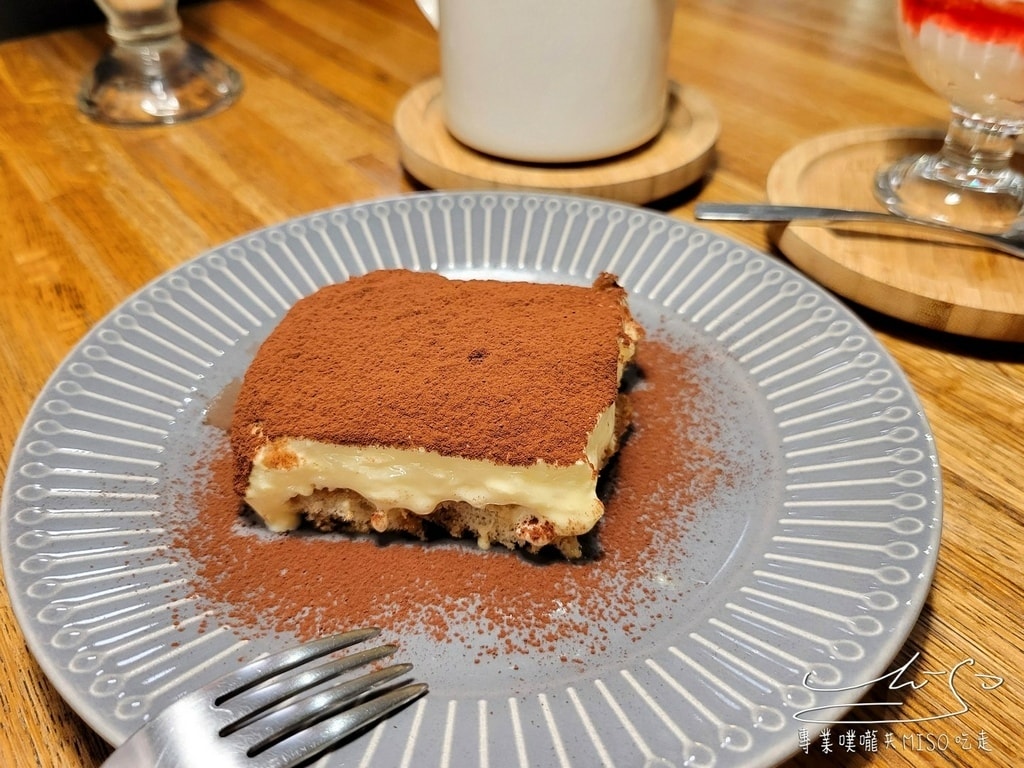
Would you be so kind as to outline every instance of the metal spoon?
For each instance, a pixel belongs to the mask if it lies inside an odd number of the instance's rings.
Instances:
[[[766,222],[815,221],[873,221],[885,224],[906,225],[919,225],[951,233],[970,241],[1016,257],[1024,259],[1024,235],[981,233],[934,221],[902,217],[887,212],[810,206],[730,203],[708,203],[697,203],[694,216],[700,220],[756,221]]]

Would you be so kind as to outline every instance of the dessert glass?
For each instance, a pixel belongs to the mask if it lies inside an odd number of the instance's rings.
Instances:
[[[241,76],[231,67],[199,45],[182,38],[176,0],[95,0],[108,19],[107,30],[114,43],[103,55],[82,83],[77,103],[82,112],[99,122],[130,126],[177,123],[211,114],[231,104],[242,90]]]
[[[1024,228],[1021,213],[1024,202],[1024,177],[1011,166],[1016,139],[1024,132],[1024,0],[898,0],[898,35],[908,62],[923,82],[951,103],[952,117],[940,152],[907,157],[877,172],[875,194],[893,212],[911,217],[936,220],[969,229],[986,232],[1008,232]]]

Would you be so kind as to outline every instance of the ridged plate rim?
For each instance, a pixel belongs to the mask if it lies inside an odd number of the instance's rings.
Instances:
[[[772,676],[779,665],[838,684],[870,680],[898,654],[924,603],[935,567],[941,528],[941,479],[931,431],[910,382],[867,327],[845,306],[782,262],[701,227],[631,205],[581,197],[527,192],[420,193],[338,206],[250,233],[191,260],[144,287],[108,315],[73,349],[38,396],[15,447],[4,487],[0,550],[14,610],[31,651],[59,692],[90,725],[112,743],[119,743],[150,713],[190,688],[232,667],[244,642],[230,639],[231,630],[209,633],[188,671],[139,699],[130,688],[107,696],[91,674],[81,623],[62,620],[92,603],[74,592],[80,571],[61,571],[63,561],[95,555],[87,539],[106,535],[91,518],[66,514],[67,498],[98,493],[111,500],[141,472],[159,487],[162,457],[142,460],[128,448],[120,458],[138,462],[127,474],[102,471],[125,466],[102,433],[91,467],[53,465],[53,457],[79,450],[81,437],[73,427],[87,402],[101,412],[114,399],[135,397],[108,374],[122,367],[153,368],[136,382],[138,421],[172,449],[177,415],[190,409],[203,381],[230,357],[236,369],[291,302],[326,282],[378,268],[396,267],[586,283],[602,270],[617,272],[626,288],[686,328],[701,334],[744,370],[776,419],[787,482],[783,507],[736,589],[713,601],[717,607],[663,654],[605,676],[532,696],[469,700],[427,696],[376,733],[328,757],[329,766],[415,756],[415,765],[448,765],[462,736],[473,736],[478,764],[537,761],[581,766],[594,757],[624,764],[767,766],[798,751],[796,709],[828,704],[841,710],[854,704],[861,692],[847,690],[817,697],[800,680]],[[853,466],[880,465],[879,475],[828,466],[822,458],[837,445],[854,452]],[[508,741],[517,759],[486,745],[491,737]],[[834,508],[851,516],[823,526]],[[449,735],[442,743],[425,735],[434,729]],[[161,515],[159,492],[152,496],[153,516]],[[495,710],[510,720],[487,726]],[[161,640],[155,652],[174,655]],[[58,597],[66,589],[78,602]]]

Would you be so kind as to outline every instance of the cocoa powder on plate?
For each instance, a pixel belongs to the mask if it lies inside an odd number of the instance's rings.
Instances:
[[[232,488],[233,463],[226,436],[218,444],[191,496],[195,517],[176,534],[173,547],[197,566],[196,599],[223,613],[232,625],[256,632],[284,632],[306,638],[363,625],[377,625],[396,634],[425,633],[438,642],[461,643],[478,658],[556,650],[561,640],[572,639],[584,654],[601,654],[610,632],[638,639],[658,615],[638,618],[637,604],[652,597],[647,566],[655,556],[668,569],[688,557],[686,532],[693,521],[693,509],[729,480],[731,467],[714,439],[717,432],[702,377],[700,353],[651,337],[640,348],[631,399],[634,409],[633,428],[601,483],[606,512],[593,535],[594,554],[580,562],[529,557],[501,548],[483,552],[473,542],[415,541],[301,531],[273,535],[247,513]]]

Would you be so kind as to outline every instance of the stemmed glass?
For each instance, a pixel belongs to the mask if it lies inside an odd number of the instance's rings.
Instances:
[[[176,0],[95,0],[108,19],[107,30],[114,43],[103,55],[83,82],[78,97],[79,108],[94,120],[117,125],[136,126],[177,123],[211,114],[232,103],[242,90],[242,81],[238,72],[196,43],[182,39]]]
[[[1024,132],[1024,0],[898,0],[898,35],[906,58],[919,77],[952,104],[952,116],[942,148],[937,153],[909,156],[879,171],[874,184],[877,197],[893,212],[921,219],[931,219],[982,232],[1006,232],[1024,229],[1024,177],[1011,166],[1016,139]]]

